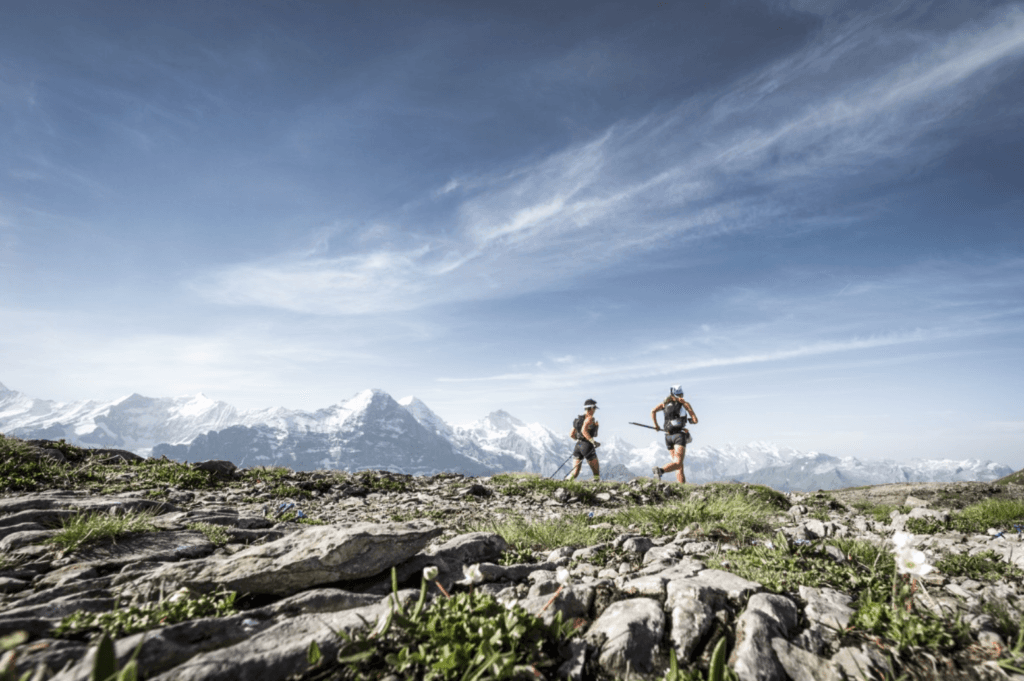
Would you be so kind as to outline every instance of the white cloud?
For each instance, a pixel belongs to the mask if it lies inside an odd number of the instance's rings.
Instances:
[[[943,153],[949,143],[935,135],[977,97],[995,85],[1024,55],[1024,9],[1013,5],[944,37],[891,30],[891,16],[860,16],[846,24],[827,28],[805,48],[721,92],[710,107],[703,98],[686,102],[673,112],[613,126],[591,141],[489,178],[475,178],[442,237],[417,234],[411,225],[405,225],[406,245],[357,246],[344,257],[326,258],[297,253],[224,268],[202,281],[198,287],[217,302],[257,305],[328,314],[356,314],[409,309],[452,301],[482,299],[540,290],[662,244],[666,238],[700,238],[731,231],[771,227],[788,230],[803,212],[821,214],[823,223],[843,220],[830,212],[829,199],[836,187],[863,175],[876,183]],[[588,251],[586,265],[570,256],[590,243],[601,245]],[[469,188],[466,182],[451,180],[441,191]],[[896,55],[879,64],[880,54]]]

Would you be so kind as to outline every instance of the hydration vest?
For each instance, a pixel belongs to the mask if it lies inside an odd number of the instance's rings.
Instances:
[[[681,433],[688,421],[688,416],[682,404],[678,402],[673,401],[665,403],[664,411],[665,415],[665,430],[670,434]]]
[[[584,440],[588,439],[584,436],[582,431],[583,425],[586,419],[586,414],[583,414],[576,417],[576,418],[573,422],[573,428],[576,434],[575,439],[578,440]],[[598,426],[592,424],[591,428],[590,437],[593,438],[597,436]]]

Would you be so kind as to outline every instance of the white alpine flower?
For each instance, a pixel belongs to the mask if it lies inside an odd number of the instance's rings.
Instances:
[[[517,600],[513,597],[509,596],[505,596],[497,599],[498,603],[511,611],[517,604]]]
[[[556,580],[560,585],[565,586],[569,584],[570,580],[570,573],[568,569],[561,567],[556,572]]]
[[[168,602],[173,603],[189,598],[191,594],[187,587],[183,587],[176,591],[168,598]]]
[[[894,533],[892,540],[897,550],[898,551],[913,545],[914,541],[914,535],[903,531],[899,531]]]
[[[473,584],[478,584],[484,582],[484,576],[478,563],[471,566],[463,566],[464,580],[466,583]]]
[[[429,566],[424,569],[423,574],[424,579],[428,581],[433,581],[437,576],[440,570],[435,566]]]
[[[923,551],[907,548],[896,553],[897,569],[899,573],[912,575],[922,577],[935,569],[934,567],[927,562],[927,557]]]

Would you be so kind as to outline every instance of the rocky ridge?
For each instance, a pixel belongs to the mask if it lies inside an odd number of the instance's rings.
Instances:
[[[893,641],[855,625],[860,605],[854,592],[795,579],[762,583],[751,578],[751,565],[774,560],[859,572],[852,541],[889,550],[894,530],[945,524],[966,502],[997,497],[1019,502],[1024,493],[1019,485],[904,486],[895,493],[900,504],[884,518],[869,489],[827,494],[780,494],[748,485],[678,486],[642,478],[625,484],[545,482],[520,475],[473,478],[451,473],[419,478],[382,472],[350,476],[334,472],[298,473],[277,469],[236,470],[228,461],[182,465],[142,459],[118,450],[71,451],[59,443],[38,441],[7,455],[5,474],[33,465],[102,471],[102,484],[4,493],[0,501],[0,637],[24,631],[29,637],[8,656],[20,673],[35,670],[37,679],[87,680],[94,653],[88,635],[56,636],[54,630],[72,613],[105,613],[172,598],[195,599],[229,589],[241,595],[234,614],[186,620],[119,637],[114,647],[122,665],[137,651],[142,677],[164,681],[309,678],[307,654],[312,641],[329,661],[340,651],[339,630],[354,636],[382,622],[390,611],[391,569],[395,568],[401,602],[416,600],[424,568],[437,567],[436,585],[427,590],[427,605],[466,591],[491,595],[551,623],[557,616],[576,625],[547,678],[594,679],[665,678],[671,652],[694,674],[706,669],[713,646],[724,637],[730,646],[729,666],[741,680],[897,678],[1020,679],[996,663],[1011,660],[1012,637],[991,614],[996,603],[1011,621],[1021,621],[1024,551],[1019,532],[966,533],[943,529],[924,535],[919,544],[935,563],[942,556],[985,556],[1000,567],[998,576],[983,580],[936,571],[924,576],[907,603],[933,621],[962,622],[966,638],[954,646],[897,648]],[[68,551],[45,542],[58,534],[60,520],[85,512],[117,517],[142,512],[152,513],[153,530]],[[486,528],[542,527],[575,517],[597,541],[532,550]],[[757,539],[741,535],[710,512],[725,500],[758,499],[773,507]],[[649,520],[678,504],[706,512],[700,522],[677,523],[669,513],[660,527]],[[179,476],[181,484],[152,485],[152,471],[161,467]]]

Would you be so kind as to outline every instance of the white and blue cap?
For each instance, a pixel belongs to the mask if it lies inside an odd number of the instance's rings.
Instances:
[[[681,385],[673,385],[670,389],[671,395],[678,397],[683,397],[684,393]]]

